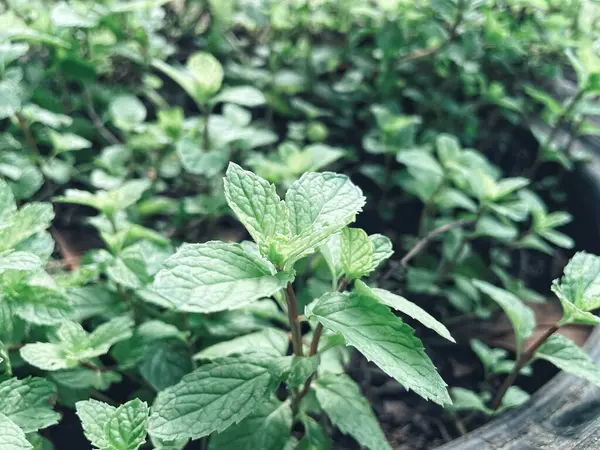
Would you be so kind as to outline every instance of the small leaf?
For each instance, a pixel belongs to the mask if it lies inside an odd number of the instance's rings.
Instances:
[[[292,429],[293,418],[289,403],[282,403],[273,399],[259,406],[257,410],[237,425],[233,425],[223,432],[216,435],[210,440],[210,450],[280,450],[284,448]]]
[[[271,372],[272,359],[267,355],[255,353],[236,357],[226,357],[204,366],[187,375],[177,384],[159,393],[154,403],[149,421],[149,431],[154,437],[171,441],[186,438],[197,439],[214,432],[221,432],[232,425],[241,421],[254,411],[259,405],[267,400],[278,382]]]
[[[181,161],[183,168],[188,172],[193,174],[202,175],[210,178],[215,176],[220,173],[225,166],[229,156],[227,152],[220,150],[205,151],[199,144],[190,138],[186,137],[178,140],[176,144],[176,151]]]
[[[323,296],[306,310],[306,317],[314,317],[326,327],[337,333],[342,334],[347,344],[356,347],[367,359],[372,361],[388,374],[408,389],[412,389],[423,398],[434,401],[442,405],[451,403],[445,384],[435,369],[431,361],[424,351],[422,342],[414,336],[414,330],[394,315],[389,308],[370,296],[355,294],[332,293]]]
[[[211,96],[220,89],[223,79],[223,69],[220,63],[215,57],[210,54],[202,52],[197,52],[189,57],[186,63],[186,68],[191,75],[194,81],[194,98],[203,103]]]
[[[127,131],[133,130],[146,119],[147,112],[145,107],[141,101],[136,97],[132,95],[125,94],[113,98],[109,105],[109,112],[112,120],[117,127]]]
[[[48,228],[51,222],[54,217],[54,213],[51,205],[46,203],[28,203],[17,211],[4,217],[0,229],[0,251],[7,250],[13,248],[19,243],[32,236]]]
[[[515,334],[517,352],[519,355],[522,350],[526,339],[533,333],[536,323],[533,311],[514,295],[507,291],[484,281],[478,280],[473,280],[473,284],[481,291],[487,295],[501,307],[512,324]]]
[[[2,98],[2,104],[0,104],[0,120],[11,117],[21,109],[21,101],[20,94],[21,90],[19,86],[15,81],[9,79],[0,80],[0,98]]]
[[[355,283],[355,291],[362,295],[371,296],[381,303],[401,312],[418,321],[428,328],[433,330],[441,336],[454,343],[456,342],[446,327],[426,311],[414,303],[400,296],[383,289],[375,288],[371,288],[360,280]]]
[[[289,340],[286,332],[276,329],[267,329],[258,332],[249,334],[227,341],[212,345],[204,349],[200,352],[194,355],[194,359],[200,360],[204,359],[209,360],[235,354],[244,354],[253,351],[259,351],[267,353],[273,352],[281,356],[285,356],[289,345]]]
[[[480,411],[487,415],[493,414],[493,411],[487,407],[481,397],[476,393],[470,390],[458,387],[450,388],[450,392],[453,403],[450,409],[457,412],[464,411]]]
[[[137,450],[145,443],[147,423],[149,410],[147,404],[137,398],[122,405],[116,409],[107,422],[104,427],[104,432],[108,445],[111,450]]]
[[[369,235],[369,239],[373,245],[373,258],[372,263],[371,270],[374,270],[378,267],[385,261],[392,256],[394,252],[393,247],[391,240],[387,237],[383,235],[379,234]]]
[[[391,450],[391,446],[387,442],[384,434],[367,400],[361,393],[357,384],[347,375],[339,375],[327,374],[318,378],[314,384],[314,388],[319,403],[334,424],[345,434],[352,436],[360,445],[372,450]]]
[[[562,301],[568,301],[574,304],[578,308],[584,311],[591,311],[600,307],[600,257],[583,252],[579,252],[571,259],[565,268],[563,277],[553,285],[553,290],[558,294]]]
[[[92,143],[86,139],[78,135],[71,133],[60,133],[53,130],[49,130],[49,136],[53,150],[57,154],[65,152],[75,151],[92,147]]]
[[[156,292],[170,302],[174,308],[180,311],[197,312],[214,312],[242,307],[262,298],[271,296],[287,285],[294,277],[284,272],[276,273],[275,269],[259,256],[247,252],[238,244],[213,241],[203,244],[185,244],[172,256],[165,261],[164,268],[156,276],[153,287]]]
[[[585,379],[600,387],[600,369],[591,357],[571,340],[562,335],[554,334],[538,349],[534,356],[535,359],[542,359],[548,361],[560,369],[566,372]]]
[[[251,108],[263,105],[266,101],[264,94],[259,90],[251,86],[237,86],[223,89],[221,93],[212,100],[213,105],[221,102],[234,104]]]
[[[356,228],[349,228],[347,227],[342,230],[341,237],[341,266],[348,280],[353,280],[364,276],[370,273],[373,263],[373,252],[374,254],[373,244],[364,230]]]

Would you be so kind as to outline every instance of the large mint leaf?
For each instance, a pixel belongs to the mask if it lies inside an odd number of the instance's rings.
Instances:
[[[590,319],[589,316],[583,313],[591,311],[600,307],[600,257],[583,252],[579,252],[571,259],[565,268],[563,277],[559,280],[554,282],[553,286],[553,290],[557,295],[562,303],[565,314],[563,321],[570,323],[582,323],[581,320]],[[581,314],[577,313],[578,310]]]
[[[587,353],[579,347],[571,340],[564,336],[556,334],[550,337],[537,351],[534,355],[535,359],[542,359],[550,362],[560,369],[577,376],[585,379],[600,387],[600,369]]]
[[[329,172],[322,173],[306,173],[290,187],[286,194],[285,201],[289,211],[289,219],[292,239],[281,246],[288,267],[302,257],[310,253],[330,236],[339,231],[354,220],[357,213],[361,211],[366,201],[361,190],[350,181],[346,176]]]
[[[84,430],[85,435],[95,448],[103,450],[137,450],[145,443],[148,414],[148,405],[137,398],[116,408],[112,406],[92,399],[76,403],[76,409]]]
[[[177,384],[159,393],[153,406],[149,421],[149,430],[153,437],[170,441],[187,438],[196,439],[217,431],[221,432],[233,424],[241,421],[254,411],[259,405],[267,400],[277,384],[277,380],[271,373],[272,358],[267,355],[255,353],[236,357],[226,357],[204,366],[187,375]]]
[[[241,422],[214,436],[210,442],[210,450],[279,450],[283,449],[291,433],[293,418],[289,403],[281,403],[274,398],[258,407],[256,411]]]
[[[292,281],[292,275],[285,273],[276,273],[272,266],[258,255],[247,252],[238,244],[213,241],[202,244],[185,244],[172,256],[165,261],[164,268],[156,276],[153,286],[155,291],[166,300],[171,302],[173,308],[182,311],[206,313],[238,308],[265,297],[270,297]]]
[[[12,378],[0,384],[0,411],[23,430],[26,433],[31,433],[58,423],[61,415],[52,410],[52,406],[56,399],[56,389],[52,383],[42,378],[28,378],[22,379]]]
[[[373,297],[381,303],[401,312],[418,321],[423,325],[431,329],[449,341],[454,342],[455,341],[446,327],[426,311],[414,303],[400,296],[383,289],[375,288],[371,288],[360,280],[355,283],[355,291],[364,295]]]
[[[374,250],[373,243],[369,238],[367,234],[364,230],[356,228],[349,228],[347,227],[342,230],[341,237],[341,263],[342,269],[348,279],[353,280],[369,274],[373,266],[373,258]]]
[[[245,335],[234,339],[209,346],[198,353],[194,355],[194,359],[202,360],[203,359],[209,360],[235,354],[243,354],[254,351],[258,351],[277,354],[283,357],[286,353],[289,345],[289,339],[286,332],[272,328]]]
[[[9,288],[10,290],[5,291],[5,298],[10,305],[14,313],[26,321],[38,325],[55,325],[67,319],[68,316],[72,309],[64,295],[57,291],[46,287],[17,283]]]
[[[518,297],[507,291],[484,281],[474,279],[473,283],[478,289],[487,295],[501,307],[512,324],[514,330],[517,349],[517,353],[523,352],[523,347],[526,339],[533,333],[536,325],[535,317],[533,311],[521,301]]]
[[[387,306],[380,303],[373,297],[357,294],[332,293],[324,295],[306,311],[307,317],[314,317],[326,327],[343,336],[347,344],[356,347],[365,357],[378,365],[381,369],[408,389],[411,389],[424,398],[443,405],[451,403],[445,384],[424,350],[422,342],[414,334],[414,330],[394,315]]]
[[[0,177],[0,220],[10,214],[15,212],[17,208],[14,196],[12,191],[9,185]]]
[[[5,216],[0,219],[0,252],[15,247],[19,242],[23,241],[29,237],[48,228],[54,216],[52,205],[44,203],[27,203],[24,207],[13,213]]]
[[[224,183],[226,199],[230,207],[235,213],[238,218],[244,225],[265,256],[268,256],[270,243],[278,235],[285,236],[289,234],[289,226],[287,222],[287,211],[284,203],[277,194],[275,186],[251,172],[244,170],[233,162],[229,164]]]
[[[333,424],[339,428],[342,432],[351,436],[361,445],[371,450],[392,450],[367,400],[362,394],[357,384],[347,375],[339,375],[327,374],[318,378],[313,386],[319,403],[330,418]]]
[[[0,413],[0,448],[7,450],[28,450],[33,449],[33,447],[26,438],[25,433],[12,421],[4,414]]]
[[[38,256],[32,253],[20,251],[8,251],[0,254],[0,274],[7,270],[19,270],[32,271],[41,268],[42,262]]]

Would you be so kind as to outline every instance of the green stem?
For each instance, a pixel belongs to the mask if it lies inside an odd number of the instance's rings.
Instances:
[[[444,180],[442,179],[429,198],[426,202],[421,213],[419,223],[419,229],[418,236],[422,238],[425,234],[426,228],[426,224],[432,212],[435,202],[436,198],[440,193],[443,189],[444,185]]]
[[[286,290],[288,317],[292,335],[292,343],[294,354],[297,356],[303,356],[302,339],[300,324],[298,318],[298,312],[297,299],[292,284],[288,283]]]

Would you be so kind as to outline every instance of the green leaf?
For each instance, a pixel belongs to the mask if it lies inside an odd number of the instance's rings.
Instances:
[[[49,130],[48,133],[51,143],[53,149],[56,154],[90,148],[93,144],[86,139],[78,135],[71,133],[60,133],[53,130]]]
[[[491,409],[486,406],[482,398],[476,393],[467,389],[458,387],[450,388],[450,392],[453,403],[450,409],[457,412],[464,411],[479,411],[487,415],[494,413]]]
[[[52,10],[51,15],[51,20],[54,25],[58,27],[69,28],[90,28],[95,27],[98,23],[99,18],[97,13],[90,9],[86,15],[81,14],[71,6],[62,0],[56,4]]]
[[[554,334],[538,349],[534,356],[535,359],[542,359],[550,362],[561,370],[585,379],[600,387],[600,369],[591,357],[571,340],[564,336],[558,334]]]
[[[210,450],[280,450],[284,448],[292,430],[293,418],[289,403],[281,403],[274,398],[259,406],[256,411],[241,422],[214,436],[210,442]]]
[[[347,227],[342,230],[341,237],[341,267],[349,281],[360,278],[368,274],[372,270],[373,264],[373,255],[374,251],[373,244],[364,230],[357,228],[349,228]]]
[[[12,191],[10,187],[4,179],[0,178],[0,219],[4,219],[10,214],[16,212],[17,208],[14,196]]]
[[[297,388],[304,384],[307,379],[316,372],[319,366],[320,359],[318,355],[314,355],[309,357],[302,357],[293,355],[282,359],[279,366],[286,383],[291,388]]]
[[[286,267],[291,267],[299,259],[311,253],[330,236],[339,231],[354,220],[357,213],[361,211],[365,203],[365,198],[359,188],[352,183],[348,177],[330,172],[321,173],[306,173],[290,187],[286,194],[285,203],[289,211],[289,219],[291,234],[291,239],[281,245],[282,252],[285,256]]]
[[[122,405],[117,408],[102,402],[91,399],[75,403],[76,410],[82,424],[86,438],[97,448],[103,450],[136,450],[145,443],[148,414],[148,405],[137,398]]]
[[[51,409],[56,399],[56,389],[52,383],[42,378],[28,378],[23,379],[12,378],[4,382],[0,383],[0,411],[26,433],[32,433],[40,429],[43,429],[58,423],[61,415]]]
[[[201,99],[205,100],[220,89],[223,79],[223,68],[218,60],[210,54],[202,52],[198,52],[190,56],[186,63],[186,67],[194,80],[196,99]]]
[[[194,355],[194,359],[200,360],[204,359],[209,360],[235,354],[244,354],[252,351],[271,352],[281,356],[285,356],[289,345],[289,340],[286,332],[276,329],[268,329],[249,334],[227,341],[212,345],[204,349],[200,352]]]
[[[440,180],[444,177],[443,169],[433,155],[426,151],[422,150],[402,150],[396,154],[397,161],[406,165],[408,170],[416,179],[424,176]]]
[[[187,136],[177,141],[176,147],[176,151],[181,161],[182,165],[187,172],[208,177],[213,177],[220,173],[225,166],[229,157],[228,153],[222,150],[206,151],[196,142]]]
[[[50,223],[54,217],[54,213],[51,205],[46,203],[28,203],[17,211],[2,218],[0,229],[0,251],[2,251],[13,248],[19,243],[33,235],[44,230],[49,227]]]
[[[359,294],[372,297],[381,303],[401,312],[418,321],[423,325],[439,334],[441,336],[454,343],[456,342],[446,327],[440,322],[416,304],[400,296],[383,289],[375,288],[371,288],[359,280],[355,284],[355,291]]]
[[[303,414],[300,418],[304,426],[304,435],[297,447],[294,447],[295,450],[332,450],[332,444],[331,439],[321,425],[309,416]]]
[[[69,116],[52,112],[41,107],[35,104],[28,104],[22,108],[21,114],[25,119],[31,123],[42,123],[42,124],[56,129],[69,126],[73,123],[73,119]]]
[[[26,321],[38,325],[55,325],[67,319],[72,310],[66,298],[59,291],[41,286],[18,284],[5,291],[5,298],[10,305],[14,313]]]
[[[109,105],[109,111],[112,121],[117,127],[126,131],[131,131],[133,130],[146,119],[147,113],[145,106],[143,104],[136,96],[125,94],[113,98]]]
[[[249,171],[245,171],[235,163],[230,163],[226,173],[224,185],[227,202],[238,218],[244,225],[265,256],[269,255],[272,242],[279,236],[289,235],[289,227],[287,219],[287,210],[284,203],[276,193],[276,187],[260,177]]]
[[[104,431],[108,445],[110,450],[138,450],[145,442],[149,409],[147,404],[138,399],[134,399],[117,408],[104,426]]]
[[[379,266],[385,261],[392,256],[394,252],[393,247],[391,240],[387,237],[383,235],[379,234],[369,235],[369,239],[373,245],[373,256],[371,270],[375,270]]]
[[[525,341],[534,331],[536,324],[535,317],[533,311],[514,295],[507,291],[484,281],[478,280],[473,280],[473,284],[481,291],[487,295],[501,307],[507,316],[511,323],[515,333],[516,346],[518,355],[523,349]]]
[[[558,296],[562,303],[569,302],[576,306],[580,310],[588,312],[600,307],[600,257],[584,252],[578,252],[569,262],[565,268],[563,277],[559,280],[555,281],[553,285],[553,290]]]
[[[255,353],[236,357],[226,357],[204,366],[187,375],[177,384],[159,393],[154,403],[149,421],[149,430],[153,437],[171,441],[186,438],[197,439],[215,432],[221,432],[230,426],[244,419],[269,398],[278,381],[271,372],[273,360],[268,355]]]
[[[238,86],[224,89],[210,102],[214,104],[222,102],[235,104],[251,108],[260,106],[266,103],[265,95],[259,90],[252,86]]]
[[[435,369],[431,361],[424,351],[422,342],[414,336],[414,330],[394,315],[387,306],[381,304],[373,297],[356,294],[331,293],[323,296],[306,310],[306,317],[314,317],[326,327],[343,336],[347,344],[356,347],[367,359],[372,361],[388,374],[408,389],[414,390],[419,395],[442,405],[449,404],[450,400],[445,384]]]
[[[153,286],[154,290],[172,304],[173,308],[182,311],[206,313],[238,308],[249,304],[259,299],[272,296],[293,280],[293,276],[284,272],[277,273],[269,263],[258,255],[247,252],[238,244],[213,241],[203,244],[185,244],[172,256],[165,261],[164,268],[156,276]]]
[[[8,417],[2,413],[0,413],[0,448],[7,450],[28,450],[33,449],[33,447],[26,438],[25,433],[12,421]]]
[[[0,254],[0,273],[9,270],[14,270],[33,271],[42,268],[42,262],[39,257],[29,252],[15,251],[8,251]]]
[[[345,434],[352,436],[360,445],[372,450],[392,450],[366,398],[362,395],[358,386],[348,375],[340,375],[326,374],[318,378],[313,385],[319,403],[334,424]]]
[[[24,361],[42,370],[49,371],[53,371],[70,368],[75,366],[77,362],[70,362],[68,358],[59,345],[48,343],[36,342],[38,343],[29,343],[22,347],[19,352]]]
[[[86,438],[95,446],[102,449],[106,448],[108,444],[104,431],[105,426],[116,411],[116,407],[107,404],[93,399],[76,402],[76,411],[81,421]]]
[[[0,105],[0,120],[11,117],[21,109],[20,89],[19,84],[12,80],[8,79],[0,80],[0,98],[2,98],[2,102]]]
[[[179,382],[183,376],[191,372],[194,369],[187,344],[179,340],[164,340],[155,343],[146,352],[139,366],[139,371],[142,376],[156,391],[160,391]]]

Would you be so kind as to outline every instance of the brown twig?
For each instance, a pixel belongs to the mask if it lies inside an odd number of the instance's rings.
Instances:
[[[300,325],[298,319],[298,312],[297,299],[292,284],[288,283],[286,290],[286,295],[288,311],[288,317],[292,335],[292,343],[294,354],[297,356],[303,356],[302,339]]]
[[[513,368],[512,372],[505,379],[492,403],[492,409],[497,410],[500,406],[505,395],[508,390],[514,383],[521,370],[531,359],[542,344],[559,329],[558,323],[549,328],[535,341],[531,345],[521,356]]]
[[[76,251],[73,251],[71,246],[58,229],[55,228],[51,230],[51,234],[55,241],[57,245],[59,252],[63,258],[62,262],[66,268],[72,271],[77,269],[80,265],[81,257]]]

